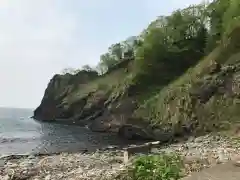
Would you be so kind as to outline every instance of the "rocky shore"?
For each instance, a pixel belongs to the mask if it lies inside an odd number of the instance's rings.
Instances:
[[[0,180],[67,180],[86,180],[115,179],[115,177],[123,172],[126,166],[123,162],[123,154],[122,150],[106,150],[104,151],[97,151],[93,153],[65,153],[49,155],[33,156],[34,155],[16,156],[12,156],[2,157],[0,160]],[[159,154],[163,152],[174,152],[179,154],[184,158],[185,168],[184,172],[186,176],[192,172],[199,171],[204,168],[208,168],[217,164],[226,162],[233,159],[237,159],[240,154],[240,144],[238,139],[233,140],[219,135],[208,135],[196,138],[191,137],[187,141],[163,146],[152,149],[152,153]]]

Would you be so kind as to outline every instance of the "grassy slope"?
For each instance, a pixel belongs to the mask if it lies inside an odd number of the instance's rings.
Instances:
[[[240,115],[238,99],[236,96],[232,97],[226,95],[226,93],[220,94],[218,92],[214,92],[213,96],[206,102],[203,103],[199,102],[194,104],[191,94],[193,90],[201,91],[204,83],[208,84],[207,88],[219,81],[223,80],[219,74],[209,74],[209,72],[215,62],[217,62],[222,65],[222,67],[228,64],[237,64],[237,60],[240,60],[240,48],[236,39],[240,39],[235,35],[233,39],[228,42],[225,46],[220,46],[205,58],[200,61],[195,67],[191,68],[183,75],[168,85],[153,93],[149,91],[145,92],[139,96],[135,97],[141,104],[134,114],[135,116],[149,120],[154,125],[158,127],[165,128],[175,131],[179,131],[181,126],[184,124],[190,124],[196,121],[200,124],[199,130],[212,130],[215,126],[219,128],[225,127],[233,122],[237,122]],[[128,84],[126,68],[121,68],[113,71],[105,76],[99,78],[87,84],[81,85],[74,91],[68,95],[65,99],[70,105],[73,101],[77,101],[91,92],[96,92],[99,94],[105,94],[111,91],[111,96],[115,96],[116,94],[123,93]],[[153,94],[149,99],[148,94]],[[141,99],[146,99],[148,97],[143,103]],[[238,72],[234,72],[235,76]]]
[[[82,98],[86,96],[90,93],[94,93],[96,92],[104,94],[109,93],[107,92],[111,91],[120,84],[121,84],[127,74],[126,72],[126,68],[119,68],[104,76],[100,77],[95,80],[88,82],[90,83],[82,84],[78,85],[75,89],[75,90],[68,94],[63,101],[63,103],[71,104],[78,101]]]
[[[187,70],[184,75],[181,76],[164,87],[155,87],[133,97],[139,102],[139,108],[134,112],[134,116],[151,122],[151,124],[157,127],[164,128],[174,131],[182,131],[179,127],[185,124],[192,124],[196,122],[199,124],[198,129],[201,131],[213,130],[215,127],[219,128],[226,127],[233,122],[238,122],[240,103],[239,99],[237,95],[240,89],[237,89],[238,84],[240,88],[240,80],[235,84],[231,83],[232,88],[236,89],[233,96],[230,96],[228,92],[219,93],[219,86],[213,93],[210,99],[203,103],[198,100],[194,104],[193,100],[192,91],[203,91],[203,87],[210,88],[221,81],[225,81],[225,76],[222,76],[223,70],[214,74],[209,73],[214,63],[217,62],[223,67],[229,64],[234,64],[236,67],[240,58],[240,45],[238,40],[240,40],[239,33],[235,31],[236,33],[231,35],[233,38],[226,41],[224,46],[222,45],[216,48],[213,52],[203,59],[194,67]],[[67,107],[75,102],[77,102],[92,92],[94,94],[88,99],[87,107],[91,105],[96,99],[106,96],[110,91],[110,98],[115,95],[115,97],[128,91],[129,82],[131,79],[131,70],[128,74],[125,66],[123,67],[114,69],[113,71],[88,83],[77,85],[62,101]],[[240,70],[235,72],[230,73],[229,77],[232,81],[238,80],[237,76]]]
[[[239,108],[240,108],[239,99],[237,96],[239,89],[237,89],[234,96],[227,95],[227,92],[222,93],[214,92],[213,96],[206,102],[194,104],[192,101],[191,93],[194,88],[201,91],[202,86],[197,84],[204,84],[206,82],[210,85],[225,79],[217,74],[209,75],[209,70],[213,63],[217,62],[224,66],[231,64],[237,65],[238,61],[240,62],[240,48],[238,40],[240,40],[239,34],[236,30],[231,36],[225,46],[220,46],[217,48],[209,55],[198,63],[195,67],[190,69],[182,76],[164,88],[156,95],[145,101],[135,113],[135,116],[142,117],[151,121],[152,124],[158,127],[166,128],[172,131],[179,131],[181,126],[184,124],[190,124],[196,121],[199,123],[198,130],[203,131],[212,131],[214,127],[220,128],[224,128],[234,122],[238,122],[240,114]],[[238,72],[236,71],[231,75],[230,79],[236,81]],[[233,82],[231,86],[235,86]]]

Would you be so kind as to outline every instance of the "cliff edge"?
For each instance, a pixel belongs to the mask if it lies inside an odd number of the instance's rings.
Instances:
[[[240,31],[238,10],[235,4],[226,4],[222,1],[215,1],[207,6],[201,4],[173,12],[170,16],[161,16],[150,24],[137,38],[131,38],[126,41],[115,44],[109,48],[109,51],[101,56],[100,64],[107,66],[107,72],[100,76],[94,71],[81,71],[75,75],[55,75],[49,83],[40,106],[34,112],[34,118],[40,120],[56,121],[60,123],[71,123],[87,127],[93,131],[106,132],[115,132],[127,139],[151,139],[166,141],[173,139],[172,137],[206,133],[221,130],[227,130],[238,126],[239,113],[240,75]],[[125,54],[121,51],[123,47],[128,49]],[[205,23],[210,22],[211,26]]]

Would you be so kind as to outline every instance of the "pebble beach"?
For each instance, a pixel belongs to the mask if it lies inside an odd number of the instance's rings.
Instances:
[[[109,149],[105,150],[101,150],[91,153],[66,153],[43,155],[29,155],[9,156],[1,157],[0,162],[0,179],[3,180],[66,180],[88,180],[115,179],[116,176],[126,169],[127,165],[123,163],[123,151],[120,149]],[[173,144],[165,145],[152,149],[152,154],[160,154],[164,152],[172,152],[177,153],[184,159],[184,171],[185,175],[213,166],[220,163],[224,163],[231,160],[236,160],[240,154],[240,148],[238,140],[231,139],[217,135],[208,135],[206,136],[202,136],[197,138],[191,137],[186,141],[180,142]]]

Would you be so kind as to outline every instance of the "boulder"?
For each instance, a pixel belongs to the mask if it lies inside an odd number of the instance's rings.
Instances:
[[[153,140],[154,138],[150,132],[147,131],[149,130],[144,129],[144,128],[132,125],[122,125],[119,129],[118,134],[121,138],[122,137],[126,139],[133,140]]]
[[[168,142],[172,140],[173,140],[174,136],[172,132],[165,132],[161,130],[157,129],[155,129],[154,131],[153,129],[153,134],[154,140],[159,141],[163,143]]]
[[[98,132],[107,132],[111,127],[112,126],[108,123],[106,123],[102,121],[95,121],[97,120],[93,121],[90,125],[89,123],[88,127],[91,131]]]
[[[71,95],[73,95],[80,86],[85,84],[97,78],[98,74],[95,72],[87,72],[83,70],[74,75],[67,73],[63,75],[58,75],[60,74],[54,75],[54,76],[50,81],[44,93],[44,96],[42,100],[40,105],[34,110],[34,114],[33,118],[37,120],[44,120],[65,119],[70,118],[80,111],[85,105],[88,98],[91,94],[84,96],[76,101],[71,101],[69,100]]]

